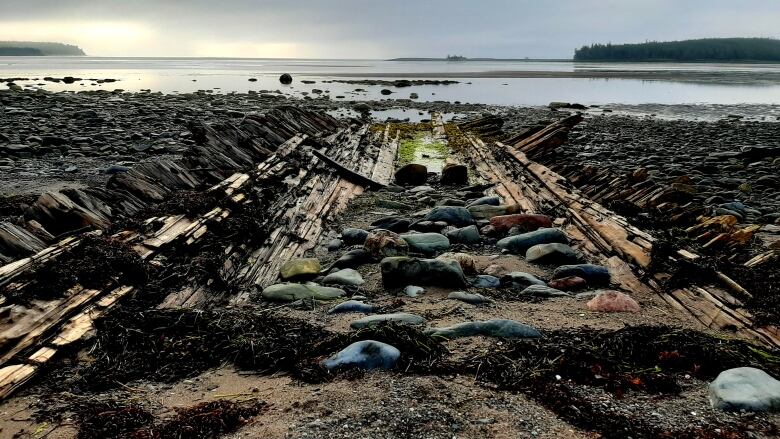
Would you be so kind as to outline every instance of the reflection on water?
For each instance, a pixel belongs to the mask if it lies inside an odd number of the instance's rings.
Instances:
[[[140,58],[39,57],[0,57],[0,78],[24,77],[38,80],[16,81],[21,86],[51,90],[123,89],[129,91],[145,90],[185,93],[212,89],[219,93],[232,92],[279,92],[298,97],[330,96],[333,100],[376,100],[389,98],[379,93],[384,87],[393,90],[392,99],[406,99],[415,92],[421,101],[443,101],[505,105],[544,105],[552,101],[566,101],[587,104],[605,104],[617,102],[625,104],[655,103],[660,104],[780,104],[780,83],[765,80],[768,75],[780,76],[780,64],[704,64],[654,63],[587,63],[531,61],[525,62],[403,62],[360,60],[291,60]],[[464,78],[459,84],[444,86],[416,86],[401,88],[373,85],[356,85],[321,82],[338,78],[339,73],[355,80],[361,74],[369,75],[428,72],[451,75],[464,72],[527,71],[578,71],[582,70],[604,71],[611,70],[669,72],[709,72],[719,76],[717,82],[655,81],[628,79],[551,78]],[[111,78],[121,80],[115,83],[97,84],[88,80],[69,85],[41,81],[44,76],[67,76],[85,78]],[[281,72],[292,72],[296,80],[291,86],[284,86],[277,81]],[[312,80],[315,84],[303,84],[299,80]],[[258,82],[249,82],[249,78],[257,78]]]

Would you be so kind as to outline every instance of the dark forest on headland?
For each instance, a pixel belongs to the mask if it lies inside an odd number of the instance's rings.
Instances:
[[[780,61],[780,40],[769,38],[709,38],[703,39],[663,42],[650,42],[631,44],[595,44],[575,50],[574,61],[752,61],[771,62]]]
[[[78,47],[74,45],[48,42],[30,42],[8,41],[0,41],[0,56],[82,56],[86,54]]]

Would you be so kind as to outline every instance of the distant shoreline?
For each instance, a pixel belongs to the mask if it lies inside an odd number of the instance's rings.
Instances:
[[[472,78],[476,79],[483,78],[501,79],[528,78],[534,79],[558,78],[571,79],[575,78],[592,79],[619,79],[697,81],[707,82],[720,81],[739,82],[743,77],[745,81],[759,81],[775,83],[780,83],[780,73],[770,72],[759,73],[753,72],[741,72],[679,71],[644,71],[610,70],[551,71],[504,71],[464,72],[390,72],[384,73],[362,72],[320,72],[316,76],[331,77],[413,79]]]
[[[574,61],[570,58],[553,58],[549,59],[545,58],[533,58],[535,59],[527,58],[471,58],[452,60],[454,59],[440,58],[412,57],[402,57],[398,58],[387,59],[384,61],[438,61],[455,63],[476,62],[523,62],[569,62]]]

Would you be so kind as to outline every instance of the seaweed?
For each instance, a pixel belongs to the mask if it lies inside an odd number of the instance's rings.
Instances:
[[[121,438],[126,439],[159,439],[174,438],[178,439],[215,438],[222,434],[234,431],[245,424],[250,418],[258,415],[265,406],[264,402],[257,400],[239,402],[220,400],[197,404],[190,407],[176,409],[176,415],[171,418],[158,419],[146,409],[136,405],[123,405],[117,402],[91,404],[85,409],[78,410],[79,439]]]
[[[742,341],[718,338],[696,331],[658,326],[635,326],[615,331],[561,330],[548,333],[540,340],[511,342],[498,352],[494,352],[472,359],[468,369],[478,370],[481,378],[507,389],[526,389],[540,382],[555,382],[563,378],[580,384],[601,386],[617,395],[629,390],[637,390],[651,393],[676,394],[680,389],[674,374],[684,373],[703,379],[711,379],[724,370],[735,367],[750,366],[758,367],[776,374],[780,372],[780,358]]]
[[[4,288],[4,295],[15,302],[27,303],[36,299],[52,299],[62,297],[73,285],[80,285],[85,288],[101,289],[114,282],[125,285],[142,285],[147,279],[147,269],[140,257],[129,245],[111,237],[85,235],[76,247],[58,258],[56,261],[37,266],[20,277],[18,282],[23,288]]]
[[[311,347],[330,335],[323,330],[300,320],[289,318],[269,312],[219,309],[205,311],[185,310],[151,310],[139,312],[122,307],[96,322],[97,336],[90,349],[94,360],[70,372],[70,380],[53,379],[55,384],[96,391],[113,388],[122,383],[140,379],[164,382],[174,382],[181,379],[191,377],[222,364],[233,364],[242,369],[268,373],[293,370],[302,359],[311,355]]]

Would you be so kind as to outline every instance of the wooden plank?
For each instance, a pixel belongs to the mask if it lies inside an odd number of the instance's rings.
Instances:
[[[42,316],[38,320],[27,326],[21,327],[15,325],[15,329],[23,331],[27,334],[17,342],[0,356],[0,365],[4,364],[23,350],[35,344],[50,331],[58,325],[63,318],[81,306],[90,301],[100,294],[101,290],[87,289],[82,289],[79,285],[70,289],[70,295],[57,306]]]

